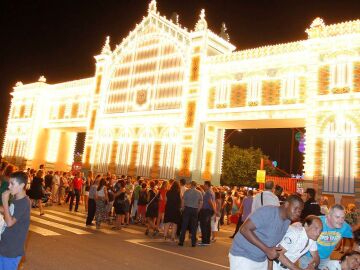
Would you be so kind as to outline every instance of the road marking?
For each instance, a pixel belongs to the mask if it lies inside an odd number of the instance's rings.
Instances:
[[[60,222],[65,223],[72,225],[83,227],[85,227],[85,223],[84,222],[80,223],[80,222],[73,221],[59,217],[50,214],[46,214],[44,217],[55,220]],[[87,229],[94,231],[98,231],[102,232],[106,234],[118,234],[114,231],[103,229],[96,229],[91,227],[87,227]]]
[[[79,216],[76,216],[71,214],[63,213],[58,211],[50,210],[46,210],[46,213],[48,213],[48,212],[56,214],[62,216],[67,217],[80,221],[85,222],[85,219]]]
[[[79,216],[86,218],[87,214],[86,214],[79,212],[72,212],[74,215]]]
[[[204,263],[227,269],[231,268],[230,267],[223,265],[207,261],[197,258],[185,255],[167,250],[143,244],[142,242],[162,242],[164,241],[160,239],[158,240],[154,240],[136,239],[133,239],[129,240],[124,240],[126,241],[135,244],[145,247],[149,248],[166,253],[178,256],[189,259]]]
[[[67,231],[77,234],[83,235],[84,234],[91,234],[91,232],[89,232],[75,228],[70,227],[65,225],[50,221],[46,220],[33,216],[31,216],[31,220],[36,222],[41,223],[45,225],[50,226]]]
[[[136,234],[141,234],[141,235],[145,233],[143,232],[141,232],[137,230],[129,228],[126,228],[122,227],[122,230],[129,233]]]
[[[62,235],[58,233],[41,227],[31,224],[30,225],[29,230],[35,233],[40,234],[44,236],[49,236]]]

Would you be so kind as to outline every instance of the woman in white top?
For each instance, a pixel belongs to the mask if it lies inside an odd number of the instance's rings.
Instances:
[[[103,220],[106,220],[107,215],[106,206],[108,202],[108,195],[106,187],[106,180],[102,177],[98,186],[95,197],[96,203],[96,213],[95,211],[96,228],[99,229],[100,225]]]

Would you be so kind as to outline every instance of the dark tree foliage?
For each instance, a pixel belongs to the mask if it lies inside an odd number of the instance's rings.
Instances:
[[[260,148],[249,148],[245,149],[234,146],[230,146],[229,144],[225,144],[222,167],[222,172],[221,183],[224,185],[251,186],[256,186],[256,173],[260,166],[261,158],[265,159],[264,160],[265,168],[267,175],[276,175],[276,172],[273,167],[268,164],[272,164],[271,163],[268,156],[264,155]]]

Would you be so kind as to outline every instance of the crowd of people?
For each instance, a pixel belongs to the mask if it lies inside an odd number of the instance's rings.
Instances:
[[[98,230],[105,223],[110,224],[113,230],[119,230],[131,224],[143,225],[145,235],[152,237],[162,236],[165,241],[177,241],[178,246],[184,246],[187,231],[192,246],[207,246],[216,241],[217,233],[222,225],[235,223],[236,227],[233,236],[233,242],[229,253],[230,269],[358,269],[360,265],[359,245],[358,212],[353,203],[346,207],[336,204],[330,207],[326,197],[321,197],[320,202],[316,201],[316,191],[310,188],[303,194],[289,194],[271,181],[265,183],[265,189],[261,191],[256,189],[243,187],[212,186],[210,180],[200,184],[194,181],[187,183],[184,179],[176,180],[172,179],[168,180],[146,179],[142,177],[118,176],[109,173],[95,175],[90,171],[85,175],[81,172],[74,173],[55,171],[46,171],[42,165],[38,170],[28,169],[24,174],[27,180],[23,187],[32,202],[32,207],[38,207],[40,215],[47,215],[43,205],[59,204],[68,206],[69,211],[79,211],[79,205],[83,206],[87,216],[85,222],[86,226],[95,226]],[[2,161],[0,169],[1,184],[0,193],[6,193],[12,176],[17,170],[15,166]],[[330,255],[337,245],[340,252],[346,252],[340,260],[330,260]],[[1,252],[1,239],[0,242],[0,256],[4,256]],[[344,239],[351,239],[347,243]]]

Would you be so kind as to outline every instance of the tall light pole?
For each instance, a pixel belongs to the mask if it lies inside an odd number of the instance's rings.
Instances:
[[[233,131],[229,133],[224,139],[224,143],[226,143],[229,138],[236,132],[242,132],[242,130],[240,129],[233,129],[235,130],[231,130]]]

